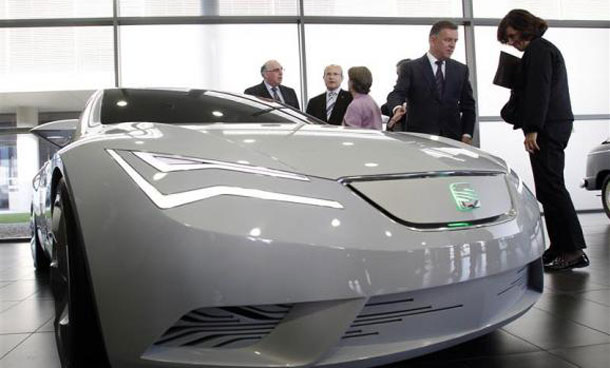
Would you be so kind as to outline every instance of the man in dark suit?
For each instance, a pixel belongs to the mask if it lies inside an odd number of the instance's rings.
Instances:
[[[341,86],[343,79],[343,73],[342,68],[338,65],[328,65],[324,71],[323,79],[327,89],[327,91],[311,99],[307,106],[306,112],[311,115],[330,124],[337,125],[341,125],[348,105],[352,100],[352,95],[348,92],[342,89]]]
[[[455,48],[458,37],[457,26],[450,21],[439,21],[432,26],[429,37],[429,50],[423,57],[411,61],[403,65],[396,84],[393,91],[388,95],[387,102],[393,113],[393,119],[398,119],[408,111],[405,131],[424,133],[443,136],[471,144],[475,123],[475,104],[469,79],[469,72],[467,66],[450,58]]]
[[[281,85],[283,78],[283,68],[279,62],[275,60],[270,60],[263,64],[260,71],[263,78],[263,81],[259,84],[248,88],[243,92],[246,94],[272,99],[300,109],[300,107],[297,96],[294,89]]]

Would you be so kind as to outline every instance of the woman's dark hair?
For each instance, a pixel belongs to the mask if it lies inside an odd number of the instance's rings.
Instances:
[[[372,83],[372,75],[370,71],[367,67],[361,66],[351,67],[348,71],[348,76],[351,81],[352,87],[355,92],[362,94],[368,94],[370,90]]]
[[[521,38],[525,40],[530,41],[535,38],[542,37],[548,27],[547,22],[542,19],[535,16],[526,10],[520,9],[512,9],[501,21],[497,30],[497,37],[498,41],[504,44],[508,43],[507,30],[509,26],[521,33]]]

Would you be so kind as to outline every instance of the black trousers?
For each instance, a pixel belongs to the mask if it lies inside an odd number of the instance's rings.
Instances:
[[[564,152],[571,134],[573,124],[572,121],[547,122],[544,131],[538,133],[537,143],[541,150],[529,155],[535,183],[536,197],[543,207],[545,220],[551,244],[552,251],[567,252],[586,248],[583,232],[570,196],[565,186],[564,177],[565,156]]]

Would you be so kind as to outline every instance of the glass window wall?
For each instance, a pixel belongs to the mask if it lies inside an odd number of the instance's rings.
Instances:
[[[44,28],[0,28],[0,92],[40,91],[90,89],[114,86],[113,37],[112,27],[62,27]]]
[[[462,0],[456,0],[377,0],[373,3],[367,0],[304,0],[304,14],[315,16],[351,16],[374,17],[438,17],[455,18],[462,17]]]
[[[183,0],[171,1],[149,0],[121,0],[119,10],[121,16],[135,16],[139,17],[152,16],[199,16],[203,15],[214,16],[264,16],[297,15],[297,0]]]
[[[400,60],[407,58],[415,59],[424,55],[429,48],[428,37],[431,26],[365,25],[306,25],[307,82],[309,99],[325,91],[325,87],[322,76],[325,66],[331,64],[340,64],[344,71],[344,79],[343,88],[347,90],[347,70],[353,66],[366,66],[371,70],[373,77],[373,83],[370,94],[380,106],[384,104],[388,93],[392,91],[397,79],[395,64]],[[459,41],[454,52],[453,58],[465,64],[465,51],[463,39],[463,27],[459,27]],[[332,34],[332,39],[336,42],[328,42],[329,34]]]
[[[122,85],[130,87],[189,87],[221,90],[242,93],[245,89],[262,81],[260,69],[264,62],[270,59],[277,59],[284,66],[284,75],[283,84],[294,88],[300,100],[300,76],[297,25],[249,25],[193,25],[127,26],[121,27],[121,49]]]
[[[32,179],[40,167],[40,163],[45,161],[58,149],[45,141],[39,141],[39,139],[31,134],[0,134],[0,239],[26,237],[30,236],[29,219],[32,194]]]
[[[473,7],[474,16],[480,18],[502,18],[511,10],[516,8],[521,9],[526,9],[537,16],[546,19],[571,20],[610,20],[610,1],[606,0],[495,0],[491,1],[485,0],[474,0]]]
[[[28,19],[73,18],[106,17],[111,17],[113,12],[113,0],[0,0],[0,19]]]

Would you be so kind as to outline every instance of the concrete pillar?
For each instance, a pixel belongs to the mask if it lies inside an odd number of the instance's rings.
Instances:
[[[27,106],[16,106],[16,122],[18,128],[35,127],[38,123],[39,116],[37,107]]]
[[[32,191],[31,181],[39,168],[39,152],[38,139],[31,134],[17,134],[16,141],[16,154],[17,166],[16,177],[9,178],[9,211],[16,213],[29,213]],[[38,123],[39,116],[37,107],[23,106],[16,107],[16,120],[18,128],[22,128],[35,127]]]
[[[40,166],[39,164],[38,139],[31,134],[18,134],[16,141],[17,177],[10,178],[9,208],[10,212],[21,213],[29,212],[32,193],[32,180]]]

